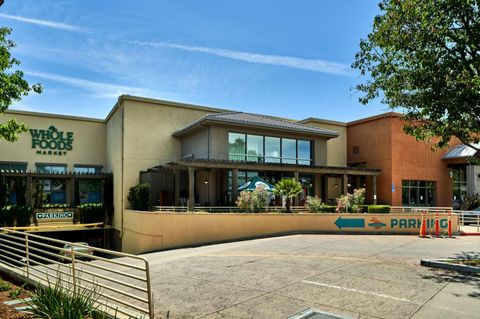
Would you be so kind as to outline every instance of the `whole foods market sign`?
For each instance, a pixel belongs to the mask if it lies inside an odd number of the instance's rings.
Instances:
[[[36,154],[43,155],[54,155],[63,156],[73,149],[73,143],[74,139],[73,136],[73,132],[67,132],[61,131],[54,127],[55,126],[50,126],[47,130],[41,129],[29,129],[32,139],[32,149],[36,149]]]

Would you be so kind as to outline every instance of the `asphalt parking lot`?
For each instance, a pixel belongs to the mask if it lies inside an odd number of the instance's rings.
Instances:
[[[154,253],[144,255],[150,260],[156,313],[164,316],[168,310],[171,318],[204,318],[209,319],[232,318],[287,318],[307,308],[312,308],[349,318],[480,318],[480,277],[463,276],[441,270],[430,269],[419,265],[420,258],[437,258],[451,256],[459,252],[480,251],[480,237],[462,237],[455,239],[423,239],[413,236],[335,235],[294,235]]]

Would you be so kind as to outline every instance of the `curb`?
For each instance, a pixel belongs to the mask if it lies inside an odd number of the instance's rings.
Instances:
[[[455,260],[453,259],[443,259],[433,260],[425,259],[421,259],[420,263],[423,267],[424,266],[435,268],[439,268],[444,269],[451,270],[464,273],[476,274],[480,273],[480,267],[469,266],[465,265],[457,264],[453,264],[446,261],[448,261]]]

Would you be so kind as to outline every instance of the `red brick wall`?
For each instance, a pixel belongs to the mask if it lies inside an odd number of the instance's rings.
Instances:
[[[419,141],[403,132],[403,122],[396,114],[388,113],[379,116],[349,123],[347,129],[347,160],[349,165],[365,161],[368,168],[378,168],[382,170],[382,174],[377,179],[377,199],[379,203],[386,203],[396,206],[402,206],[402,180],[424,180],[436,182],[436,206],[451,206],[452,191],[451,182],[448,173],[447,163],[441,159],[446,150],[440,150],[432,152],[430,144]],[[359,146],[360,150],[358,155],[353,154],[353,146]],[[453,141],[451,145],[459,144],[459,141]],[[367,185],[367,192],[371,191],[371,186]],[[392,183],[396,188],[392,194]]]

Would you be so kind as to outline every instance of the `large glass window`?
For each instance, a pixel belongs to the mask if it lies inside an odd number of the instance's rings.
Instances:
[[[245,159],[245,151],[246,142],[245,140],[246,136],[245,134],[235,133],[229,133],[229,159],[231,160],[235,160],[244,161]]]
[[[234,160],[254,162],[279,163],[289,164],[312,165],[312,151],[313,143],[312,141],[256,135],[237,133],[229,133],[229,159]]]
[[[435,207],[435,200],[436,182],[432,181],[424,181],[402,180],[402,204],[406,206]]]
[[[81,180],[78,182],[79,192],[79,199],[80,203],[102,203],[102,185],[101,181],[97,180]]]
[[[311,155],[311,142],[306,140],[298,140],[298,164],[303,165],[311,165],[312,156]]]
[[[296,164],[297,163],[296,140],[292,139],[287,139],[283,138],[282,141],[282,163],[292,164]]]
[[[465,164],[460,166],[455,166],[451,168],[452,174],[452,182],[453,200],[453,204],[456,206],[460,205],[463,202],[467,195],[467,185],[466,168]]]
[[[256,162],[263,162],[263,136],[255,135],[247,135],[247,161]]]
[[[42,164],[38,164],[36,165],[37,169],[37,172],[42,173],[66,173],[66,165],[58,165]]]
[[[11,170],[16,171],[20,171],[25,172],[27,167],[27,164],[21,163],[15,163],[4,162],[0,163],[0,170],[10,171]]]
[[[280,138],[274,137],[265,137],[265,162],[270,163],[280,163]]]
[[[45,197],[46,203],[57,204],[66,204],[66,181],[59,179],[47,179],[43,181],[43,193]]]

